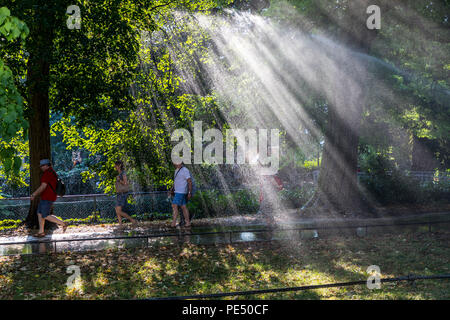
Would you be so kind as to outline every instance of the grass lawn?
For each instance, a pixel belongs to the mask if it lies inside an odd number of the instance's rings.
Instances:
[[[104,251],[93,252],[0,257],[0,299],[128,299],[213,293],[343,282],[367,279],[366,268],[371,265],[379,265],[383,278],[414,274],[429,275],[441,273],[450,273],[450,232],[435,232],[372,236],[361,238],[337,237],[322,239],[244,243],[229,245],[194,245],[190,244],[133,249],[111,249]],[[420,280],[414,285],[407,283],[383,283],[381,289],[370,290],[365,286],[343,287],[284,293],[276,293],[226,298],[235,299],[450,299],[450,280]],[[79,266],[81,279],[70,291],[65,284],[68,278],[67,267],[73,264]]]

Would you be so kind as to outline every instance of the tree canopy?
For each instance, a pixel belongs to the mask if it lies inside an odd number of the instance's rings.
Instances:
[[[40,158],[67,159],[66,150],[83,150],[89,159],[84,179],[98,179],[100,189],[110,193],[113,189],[113,162],[120,158],[129,166],[132,178],[145,188],[170,184],[171,133],[177,128],[192,128],[193,121],[202,121],[205,128],[228,128],[232,125],[278,127],[284,139],[282,164],[295,166],[295,158],[322,164],[323,190],[329,197],[342,198],[343,189],[351,197],[358,164],[372,152],[385,156],[403,168],[420,167],[416,159],[427,156],[435,159],[422,168],[448,168],[449,94],[448,1],[401,1],[393,5],[391,1],[272,0],[267,2],[247,1],[180,0],[168,1],[66,1],[10,0],[0,10],[0,83],[3,89],[0,93],[1,133],[1,175],[10,177],[11,182],[24,185],[28,174],[31,188],[35,188],[39,172],[36,165]],[[221,54],[216,41],[198,22],[198,14],[212,14],[218,18],[228,15],[227,8],[256,10],[265,18],[287,30],[297,30],[316,40],[325,39],[340,50],[349,52],[356,63],[342,64],[341,79],[348,78],[344,70],[355,70],[359,65],[368,75],[360,84],[361,94],[352,105],[345,93],[345,82],[325,83],[322,88],[337,86],[336,95],[330,96],[319,90],[300,74],[293,77],[296,88],[289,84],[290,67],[277,47],[270,48],[281,83],[303,107],[305,116],[299,117],[293,109],[291,122],[300,117],[297,127],[289,129],[277,116],[277,111],[260,107],[267,103],[259,93],[264,84],[237,62],[217,59]],[[376,3],[381,9],[381,28],[377,30],[366,29],[367,7]],[[78,5],[81,16],[80,30],[67,27],[69,5]],[[213,71],[222,70],[223,81],[235,92],[235,96],[217,90]],[[58,153],[51,152],[51,137],[58,137]],[[348,165],[339,175],[339,163],[343,158]],[[344,181],[349,177],[348,188],[332,181]],[[422,146],[430,152],[418,152]],[[359,84],[356,75],[352,83]]]

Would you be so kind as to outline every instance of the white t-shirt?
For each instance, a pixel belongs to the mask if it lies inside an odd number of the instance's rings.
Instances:
[[[175,170],[174,179],[174,192],[177,193],[187,194],[188,192],[188,184],[187,180],[192,177],[191,176],[189,170],[185,167],[184,166],[179,169]]]

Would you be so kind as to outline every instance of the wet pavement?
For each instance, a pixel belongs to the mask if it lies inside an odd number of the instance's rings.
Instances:
[[[195,220],[191,229],[183,228],[156,230],[143,227],[122,230],[114,229],[92,232],[76,232],[70,233],[70,227],[65,234],[50,234],[43,238],[37,238],[32,235],[3,237],[0,238],[0,255],[35,254],[53,252],[103,250],[111,248],[151,247],[156,244],[175,245],[184,243],[203,244],[231,243],[253,241],[265,241],[280,240],[297,241],[341,235],[345,236],[362,237],[375,234],[409,232],[425,232],[443,230],[450,231],[450,212],[446,213],[432,213],[394,218],[360,219],[345,220],[341,219],[304,219],[298,218],[278,219],[275,227],[271,228],[266,225],[258,223],[216,225],[212,226],[195,226]]]

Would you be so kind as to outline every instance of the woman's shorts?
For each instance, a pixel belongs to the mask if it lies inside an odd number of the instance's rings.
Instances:
[[[118,193],[116,197],[116,201],[115,206],[118,207],[124,207],[126,205],[128,196],[128,193]]]
[[[46,200],[40,200],[39,205],[38,203],[37,213],[42,215],[42,218],[45,218],[50,215],[51,210],[53,203],[52,201]]]
[[[187,204],[187,194],[177,193],[175,193],[175,195],[173,199],[172,204],[173,204],[177,205],[182,206]]]

